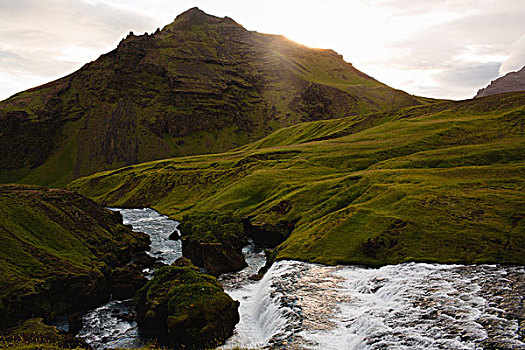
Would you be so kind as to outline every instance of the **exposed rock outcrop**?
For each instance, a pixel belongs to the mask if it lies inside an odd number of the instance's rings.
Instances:
[[[480,89],[476,95],[475,98],[482,97],[502,93],[520,91],[525,90],[525,66],[520,70],[515,72],[511,72],[493,81],[485,88]]]
[[[136,291],[143,287],[147,283],[147,279],[141,271],[136,265],[131,263],[121,268],[117,268],[112,271],[110,275],[111,291],[113,298],[119,300],[128,299],[133,297]]]
[[[244,218],[242,221],[245,234],[254,241],[255,245],[266,248],[272,248],[280,244],[285,241],[293,230],[295,225],[298,220],[289,221],[285,220],[281,220],[276,224],[272,225],[264,223],[255,224],[251,222],[251,218]]]
[[[182,238],[182,251],[184,256],[189,258],[196,265],[205,268],[207,273],[214,276],[218,276],[223,273],[238,271],[247,266],[242,253],[242,247],[235,247],[229,242],[203,242],[190,236],[186,236]]]

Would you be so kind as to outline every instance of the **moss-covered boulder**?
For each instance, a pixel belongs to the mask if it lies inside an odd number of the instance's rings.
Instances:
[[[182,236],[182,251],[184,256],[190,259],[195,265],[205,268],[209,274],[216,276],[226,272],[238,271],[247,266],[241,249],[247,244],[247,239],[244,233],[243,225],[240,219],[230,214],[220,214],[211,212],[187,215],[183,218],[179,226]]]
[[[161,268],[156,271],[153,278],[135,295],[135,303],[139,328],[142,334],[147,337],[156,339],[163,344],[173,348],[195,349],[212,348],[224,343],[227,338],[232,335],[235,325],[239,322],[238,301],[234,301],[226,294],[218,281],[213,277],[202,273],[187,259],[181,258],[171,266]]]
[[[140,252],[148,248],[150,241],[147,235],[135,232],[123,225],[121,215],[106,209],[92,201],[72,191],[48,189],[32,186],[10,185],[0,185],[0,268],[0,329],[13,326],[19,321],[35,317],[41,317],[46,321],[58,315],[92,308],[109,299],[113,286],[110,276],[118,276],[119,268],[124,266]]]

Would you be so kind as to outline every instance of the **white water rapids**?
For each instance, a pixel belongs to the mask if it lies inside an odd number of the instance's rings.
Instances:
[[[221,276],[220,281],[231,296],[241,302],[239,310],[241,317],[234,334],[223,347],[227,349],[235,347],[289,349],[518,349],[525,349],[524,299],[525,289],[525,270],[523,266],[515,267],[488,265],[465,266],[412,263],[388,266],[377,269],[348,266],[329,267],[294,261],[281,261],[274,264],[259,282],[248,279],[264,264],[264,255],[247,246],[245,252],[249,266],[243,271]],[[117,347],[135,347],[142,344],[134,322],[130,324],[118,319],[111,303],[84,315],[85,326],[80,334],[92,345],[99,349]],[[166,241],[167,236],[176,228],[176,223],[149,209],[121,210],[126,223],[132,224],[134,229],[152,235],[152,253],[164,254],[167,262],[180,256],[180,242]]]

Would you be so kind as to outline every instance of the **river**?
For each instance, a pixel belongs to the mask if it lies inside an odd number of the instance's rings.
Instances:
[[[523,266],[476,265],[472,266],[411,263],[387,266],[376,269],[348,266],[331,267],[294,261],[281,261],[274,264],[259,282],[249,279],[265,262],[264,254],[249,246],[244,249],[249,267],[240,272],[223,275],[219,278],[227,293],[240,302],[240,321],[233,335],[222,348],[226,349],[234,347],[289,349],[377,349],[524,349],[525,323],[524,318],[525,270]],[[113,301],[83,315],[84,327],[79,335],[96,349],[113,348],[134,348],[144,344],[138,333],[136,322],[126,322],[121,315],[132,311],[132,301]],[[178,224],[150,209],[114,209],[122,212],[125,224],[131,224],[135,230],[150,234],[152,241],[151,254],[162,258],[167,264],[181,256],[180,241],[170,241],[168,237]]]

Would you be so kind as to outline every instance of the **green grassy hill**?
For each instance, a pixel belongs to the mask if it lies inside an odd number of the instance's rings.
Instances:
[[[153,207],[176,218],[186,214],[210,211],[231,212],[240,216],[251,216],[254,224],[277,225],[283,222],[297,222],[289,238],[276,249],[276,259],[295,259],[330,264],[343,263],[377,265],[410,261],[428,261],[458,263],[525,263],[524,189],[525,181],[525,93],[514,93],[458,102],[443,102],[396,111],[305,123],[280,130],[259,141],[226,153],[170,159],[146,163],[97,174],[74,181],[68,187],[106,205],[137,207]]]
[[[421,104],[428,101],[393,89],[360,72],[334,51],[307,48],[283,37],[248,31],[231,19],[210,16],[197,9],[192,9],[177,17],[175,21],[155,33],[136,36],[131,33],[112,51],[62,79],[20,93],[0,103],[0,182],[17,182],[61,186],[78,177],[131,164],[168,157],[225,151],[258,139],[280,128],[301,122],[374,112]]]

